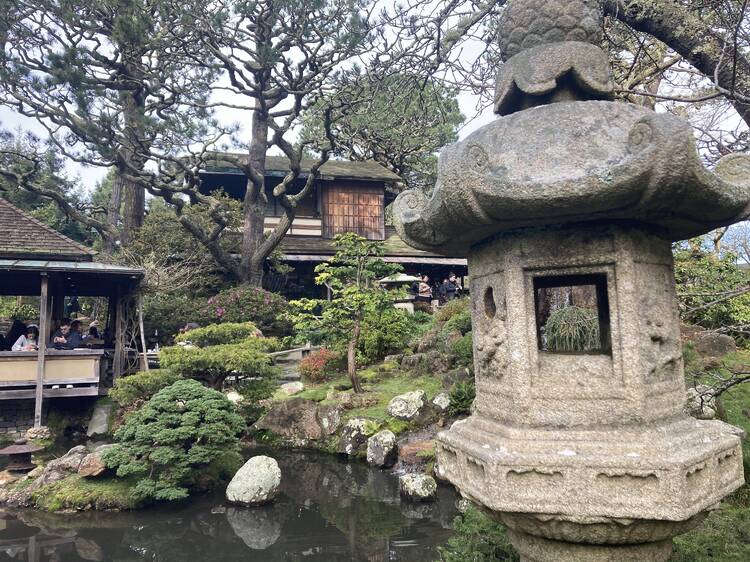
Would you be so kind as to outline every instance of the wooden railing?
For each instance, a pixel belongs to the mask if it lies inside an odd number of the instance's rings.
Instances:
[[[48,350],[45,354],[43,388],[43,397],[84,396],[98,396],[101,382],[105,378],[108,361],[105,350],[82,350]],[[37,378],[38,354],[32,351],[21,351],[19,352],[0,352],[0,400],[34,398]]]

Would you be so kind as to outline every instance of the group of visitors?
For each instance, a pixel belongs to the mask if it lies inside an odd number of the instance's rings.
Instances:
[[[441,304],[459,297],[462,289],[455,274],[451,273],[443,282],[436,286],[431,285],[429,275],[419,275],[420,281],[415,283],[412,288],[416,301],[420,302],[431,303],[436,297]]]
[[[80,320],[71,320],[66,318],[62,320],[52,335],[47,346],[51,348],[60,350],[67,349],[75,349],[100,340],[100,335],[98,331],[98,324],[96,320],[91,323],[87,334],[83,335],[83,328]],[[15,319],[6,337],[2,337],[0,349],[14,351],[38,351],[40,333],[38,325],[34,324],[26,325]]]

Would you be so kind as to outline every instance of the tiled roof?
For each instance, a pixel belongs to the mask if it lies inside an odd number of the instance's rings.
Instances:
[[[400,177],[377,162],[372,160],[364,161],[329,160],[320,168],[321,176],[325,179],[352,179],[391,182],[400,182]],[[229,172],[238,171],[230,162],[221,158],[224,156],[244,162],[249,158],[246,154],[230,153],[215,153],[212,160],[206,167],[206,172]],[[267,155],[266,160],[266,175],[275,175],[286,174],[289,169],[289,160],[284,156]],[[304,158],[301,164],[302,170],[302,177],[306,176],[315,160]]]
[[[93,250],[65,236],[22,211],[4,199],[0,198],[0,258],[51,258],[76,261],[90,261],[95,254]]]

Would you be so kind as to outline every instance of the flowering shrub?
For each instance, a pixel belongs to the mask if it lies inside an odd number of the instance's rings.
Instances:
[[[206,304],[202,311],[202,317],[213,323],[235,323],[252,322],[266,335],[284,336],[291,332],[291,323],[287,317],[289,306],[287,301],[280,295],[256,287],[240,286],[223,291],[208,299]]]
[[[300,374],[309,381],[314,382],[320,382],[324,380],[329,373],[336,370],[341,359],[340,353],[323,348],[310,354],[300,362],[299,367]]]

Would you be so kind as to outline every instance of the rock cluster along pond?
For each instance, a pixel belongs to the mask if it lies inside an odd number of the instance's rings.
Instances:
[[[473,415],[438,436],[437,457],[442,475],[509,527],[509,536],[524,562],[665,562],[671,554],[673,537],[699,524],[711,507],[743,484],[742,450],[736,429],[718,421],[691,419],[684,411],[685,391],[671,243],[735,222],[748,214],[750,197],[750,156],[735,154],[722,158],[713,174],[702,167],[690,126],[675,116],[612,100],[614,88],[607,53],[598,46],[602,31],[601,5],[595,0],[509,0],[499,27],[504,63],[498,75],[494,110],[502,117],[440,153],[436,189],[429,200],[420,190],[406,190],[395,201],[394,214],[400,236],[417,248],[468,257],[471,285],[476,397]],[[588,344],[563,353],[550,346],[541,304],[548,294],[561,288],[586,290],[595,309]]]
[[[281,483],[281,471],[276,460],[267,456],[255,456],[250,459],[239,469],[230,482],[226,490],[226,498],[231,503],[247,507],[263,505],[272,502],[277,496]]]

